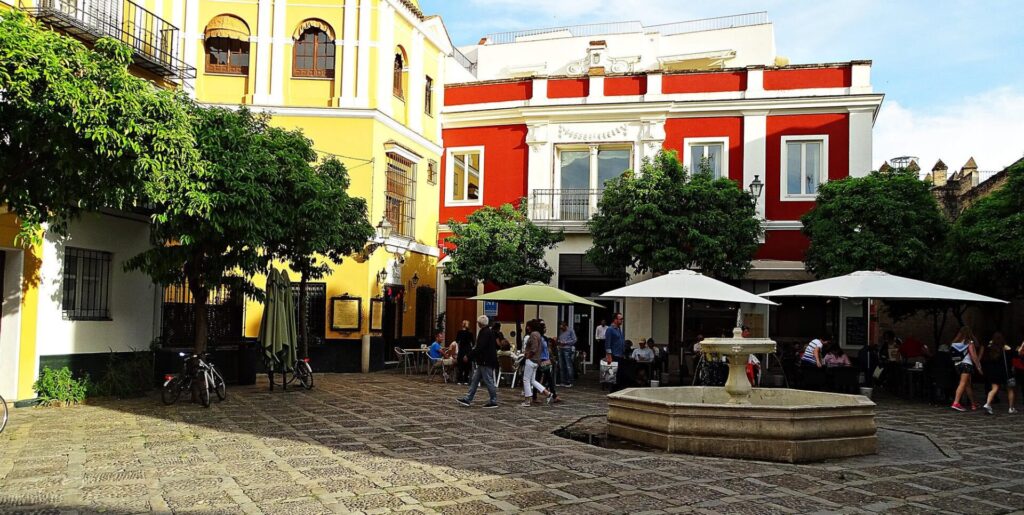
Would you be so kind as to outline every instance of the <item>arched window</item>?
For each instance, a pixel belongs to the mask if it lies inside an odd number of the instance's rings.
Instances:
[[[395,97],[404,100],[404,74],[406,62],[403,49],[399,46],[395,55],[393,73],[393,93]]]
[[[299,27],[293,36],[295,41],[293,59],[293,76],[298,77],[333,78],[335,67],[335,51],[334,34],[329,25],[320,20],[305,20]]]
[[[206,54],[206,73],[212,73],[238,75],[247,75],[249,70],[249,63],[250,47],[249,38],[250,34],[248,26],[239,18],[229,15],[220,15],[211,20],[204,33],[204,39]]]

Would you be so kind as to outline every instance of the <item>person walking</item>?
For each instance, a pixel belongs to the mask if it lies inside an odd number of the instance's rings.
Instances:
[[[477,320],[479,331],[476,338],[476,344],[469,353],[463,359],[476,363],[467,395],[456,400],[463,406],[470,407],[480,382],[483,382],[488,391],[489,401],[482,407],[487,408],[497,408],[497,390],[494,382],[495,378],[494,370],[498,367],[496,337],[489,327],[489,318],[485,315],[481,315]]]
[[[616,313],[613,317],[612,325],[607,328],[605,334],[605,361],[610,365],[613,361],[619,363],[619,369],[616,375],[616,383],[611,389],[613,393],[625,387],[627,383],[623,369],[625,360],[625,339],[622,330],[622,325],[624,318],[621,313]]]
[[[470,324],[468,320],[462,320],[461,328],[456,335],[455,340],[458,345],[458,353],[456,362],[457,366],[457,382],[461,385],[468,385],[472,371],[472,363],[467,359],[462,359],[468,355],[473,346],[474,338],[472,333],[469,328]]]
[[[541,323],[538,332],[542,335],[541,348],[541,358],[540,365],[538,369],[539,382],[551,392],[552,396],[551,403],[561,402],[556,389],[557,385],[555,376],[556,374],[555,370],[558,363],[558,358],[553,354],[554,342],[545,336],[546,330],[545,324]],[[533,400],[536,400],[536,392],[534,392]]]
[[[546,395],[546,399],[549,404],[553,398],[552,393],[547,390],[537,381],[536,376],[539,366],[541,358],[542,346],[543,337],[538,330],[539,323],[535,320],[531,320],[527,325],[527,332],[529,332],[524,352],[523,394],[524,400],[521,407],[530,407],[533,403],[532,399],[534,389],[542,395]]]
[[[1011,349],[1007,344],[1002,333],[997,331],[993,335],[988,345],[986,345],[982,353],[982,365],[988,372],[985,377],[990,386],[983,410],[990,415],[994,414],[993,404],[1000,390],[1005,388],[1008,392],[1009,405],[1012,411],[1015,404],[1016,388],[1007,388],[1009,379],[1011,375],[1009,354]]]
[[[950,348],[954,364],[960,379],[951,408],[957,411],[968,411],[959,403],[965,391],[971,402],[971,410],[977,410],[972,384],[972,376],[975,370],[980,374],[984,374],[983,367],[978,357],[973,333],[969,327],[963,326],[958,332]]]
[[[594,336],[594,340],[595,344],[592,348],[593,352],[598,353],[604,350],[607,327],[604,319],[601,319],[595,329]]]
[[[558,380],[560,381],[559,386],[572,387],[574,383],[574,370],[575,346],[577,342],[577,337],[575,331],[566,322],[562,322],[559,327],[558,342],[558,354],[557,358],[559,369]]]

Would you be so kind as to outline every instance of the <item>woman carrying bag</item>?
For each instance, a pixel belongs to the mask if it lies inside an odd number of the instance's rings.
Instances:
[[[987,372],[986,377],[991,385],[983,408],[989,416],[995,413],[992,404],[1001,388],[1006,387],[1008,391],[1009,402],[1011,414],[1015,403],[1015,392],[1016,380],[1010,375],[1010,360],[1007,354],[1011,351],[1001,332],[996,332],[984,350],[983,355],[983,367]]]

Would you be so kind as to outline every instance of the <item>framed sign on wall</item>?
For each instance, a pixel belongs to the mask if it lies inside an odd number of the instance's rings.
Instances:
[[[383,302],[383,298],[370,298],[370,331],[377,332],[382,331],[383,325],[383,311],[384,307]]]
[[[331,329],[335,331],[344,332],[357,332],[361,330],[361,298],[344,295],[331,298]]]

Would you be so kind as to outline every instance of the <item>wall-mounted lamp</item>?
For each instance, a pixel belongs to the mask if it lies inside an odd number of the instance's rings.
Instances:
[[[760,179],[759,180],[759,175],[755,175],[754,179],[748,187],[751,194],[756,200],[761,196],[763,189],[764,185]]]
[[[388,273],[387,272],[386,268],[382,268],[378,273],[377,276],[377,280],[378,284],[380,284],[384,282],[387,278]]]
[[[411,279],[411,284],[414,289],[418,284],[420,280],[418,276],[418,273],[414,273],[413,277]]]

